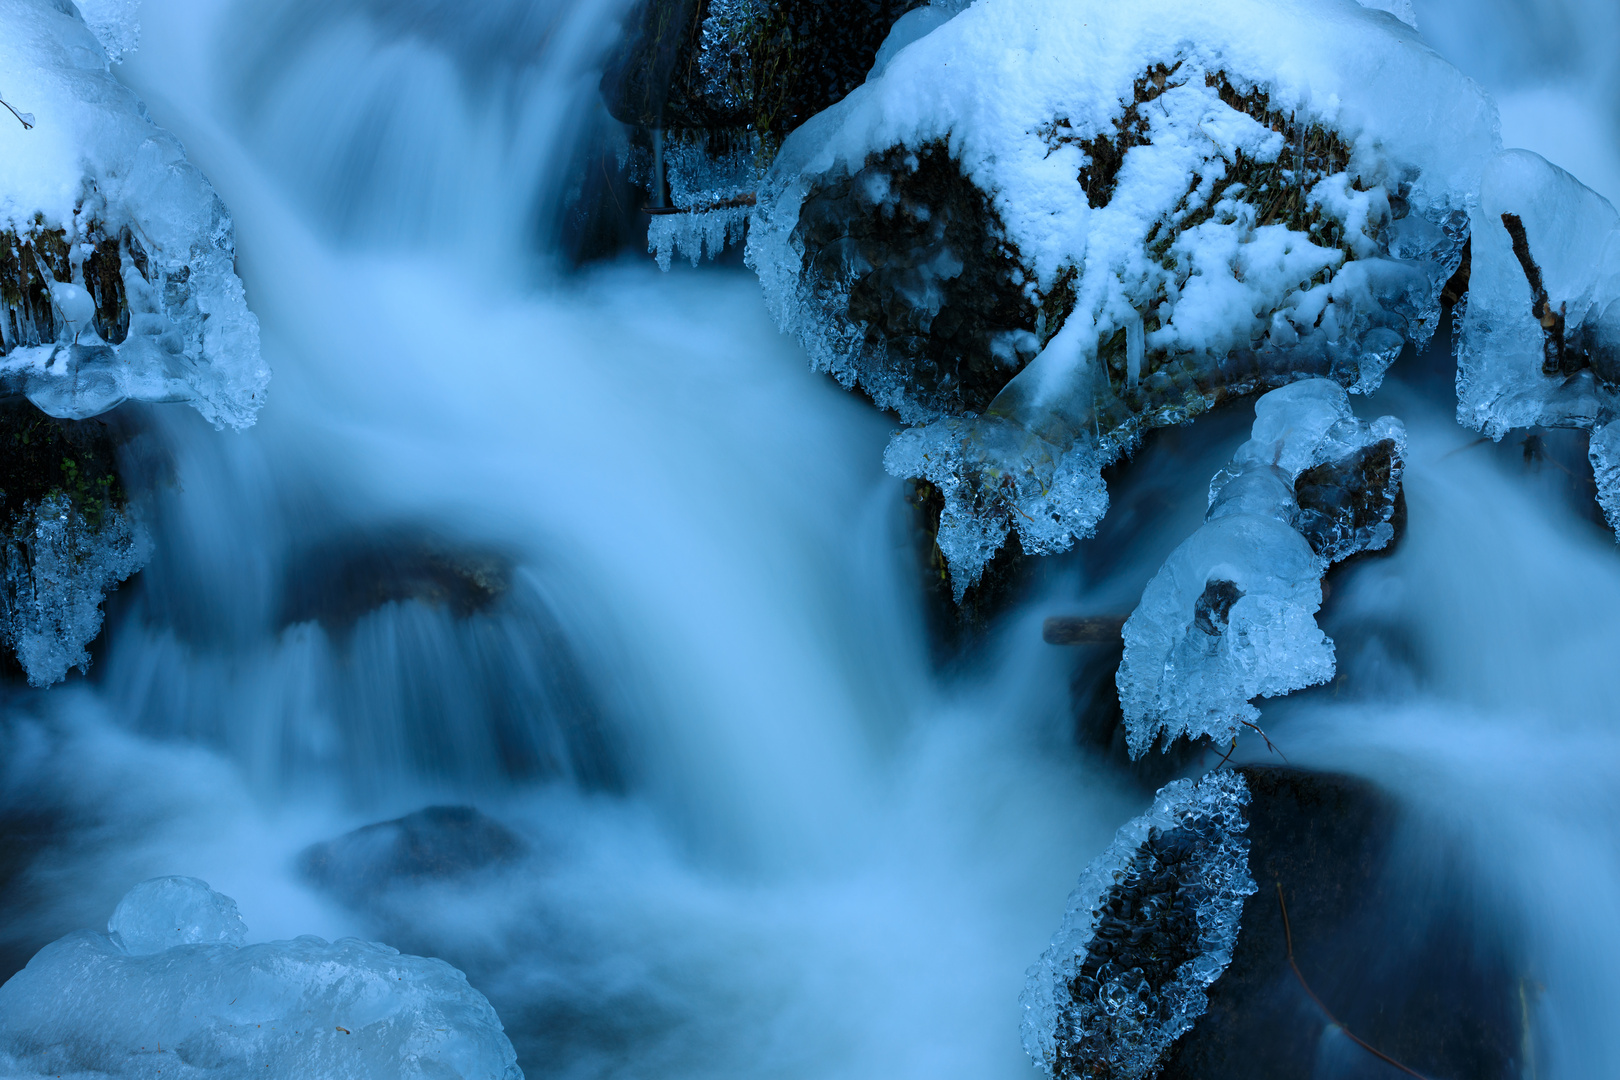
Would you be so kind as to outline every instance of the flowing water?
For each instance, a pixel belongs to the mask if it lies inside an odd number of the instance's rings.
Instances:
[[[237,899],[254,939],[355,934],[453,961],[495,1002],[529,1076],[1027,1077],[1016,997],[1079,872],[1153,789],[1074,737],[1070,651],[1041,644],[1039,619],[1056,611],[1128,611],[1165,555],[1197,525],[1208,479],[1245,435],[1243,408],[1153,440],[1120,479],[1100,537],[1046,566],[969,654],[942,662],[931,643],[904,491],[879,466],[890,422],[818,375],[768,321],[751,275],[731,266],[660,273],[637,255],[569,270],[562,205],[610,145],[592,73],[623,6],[613,0],[145,0],[143,48],[122,71],[213,180],[237,219],[239,264],[276,378],[257,428],[219,434],[179,409],[150,410],[140,453],[152,488],[154,562],[115,598],[90,678],[8,701],[3,807],[37,843],[28,872],[6,886],[2,957],[12,968],[63,931],[100,924],[129,885],[153,874],[194,874]],[[1340,644],[1341,680],[1266,708],[1266,729],[1291,762],[1368,775],[1402,796],[1413,828],[1397,856],[1415,888],[1458,888],[1490,934],[1513,939],[1537,980],[1526,1004],[1543,1077],[1620,1074],[1620,1035],[1608,1019],[1620,995],[1620,752],[1611,659],[1620,649],[1620,560],[1559,459],[1481,446],[1454,424],[1443,346],[1364,406],[1403,416],[1412,432],[1408,535],[1397,553],[1338,576],[1324,625]],[[310,843],[433,804],[472,804],[518,831],[529,855],[504,869],[345,907],[299,877],[296,855]],[[1458,31],[1469,16],[1437,2],[1419,12],[1480,76],[1536,87],[1504,15],[1497,38]]]

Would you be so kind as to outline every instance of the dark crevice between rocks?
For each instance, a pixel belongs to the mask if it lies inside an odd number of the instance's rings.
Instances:
[[[962,656],[981,640],[998,616],[1015,606],[1030,590],[1033,559],[1024,553],[1016,533],[1012,534],[987,565],[979,581],[965,591],[960,603],[955,601],[946,560],[936,541],[945,504],[941,491],[927,480],[913,479],[905,482],[920,577],[923,583],[925,613],[935,665],[944,665]]]
[[[1008,247],[1003,226],[986,196],[964,176],[944,145],[935,144],[915,153],[899,147],[871,157],[862,170],[814,190],[805,198],[794,235],[805,254],[804,271],[814,290],[840,310],[834,313],[864,330],[864,351],[857,376],[878,398],[892,397],[898,385],[906,398],[927,409],[945,413],[982,412],[1035,353],[1038,312],[1026,289],[1015,278],[1017,254]],[[874,202],[873,191],[887,192]]]
[[[1459,849],[1426,823],[1405,820],[1392,798],[1359,778],[1258,766],[1241,769],[1252,793],[1249,818],[1250,871],[1260,890],[1245,902],[1233,962],[1210,989],[1208,1011],[1170,1050],[1159,1080],[1251,1080],[1255,1078],[1321,1076],[1326,1066],[1341,1080],[1378,1080],[1398,1073],[1358,1047],[1336,1047],[1327,1019],[1307,995],[1288,965],[1286,939],[1276,886],[1280,883],[1286,897],[1296,959],[1310,986],[1350,1032],[1432,1080],[1515,1080],[1531,1074],[1521,1046],[1528,1022],[1521,994],[1529,979],[1519,945],[1474,886]]]

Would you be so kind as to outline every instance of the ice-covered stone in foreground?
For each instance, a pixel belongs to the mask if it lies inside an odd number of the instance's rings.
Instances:
[[[1173,552],[1150,582],[1124,628],[1125,654],[1117,678],[1130,753],[1140,757],[1162,736],[1165,750],[1176,738],[1208,736],[1225,745],[1260,715],[1250,699],[1283,694],[1331,679],[1335,668],[1333,645],[1314,622],[1322,600],[1320,577],[1330,563],[1359,551],[1383,549],[1392,539],[1405,447],[1404,425],[1390,416],[1368,423],[1353,416],[1344,389],[1327,379],[1297,382],[1263,396],[1256,404],[1252,436],[1212,482],[1205,524]]]
[[[1057,1079],[1107,1077],[1117,1080],[1146,1080],[1156,1074],[1163,1055],[1208,1007],[1207,989],[1230,964],[1245,898],[1257,890],[1249,871],[1246,813],[1250,793],[1241,774],[1219,771],[1198,781],[1177,780],[1160,789],[1150,810],[1122,827],[1110,847],[1087,868],[1069,899],[1062,926],[1039,962],[1030,969],[1022,998],[1024,1047],[1036,1063]]]
[[[142,104],[109,71],[109,56],[133,42],[129,4],[106,2],[93,7],[104,19],[105,47],[68,4],[42,0],[0,0],[0,72],[5,72],[5,100],[34,119],[30,130],[0,111],[0,386],[0,390],[24,394],[50,416],[80,418],[97,415],[128,399],[189,402],[215,425],[242,428],[254,422],[269,376],[259,354],[258,327],[234,270],[233,224],[224,206],[173,136],[152,124]]]
[[[790,135],[772,168],[751,224],[749,257],[779,323],[802,338],[815,363],[920,428],[899,438],[887,460],[892,471],[928,479],[947,496],[940,540],[960,594],[1013,528],[1028,552],[1052,552],[1089,533],[1107,505],[1100,470],[1133,446],[1143,428],[1184,422],[1226,397],[1320,376],[1362,393],[1375,387],[1404,343],[1424,343],[1438,324],[1441,290],[1459,264],[1481,168],[1496,148],[1495,109],[1485,95],[1396,19],[1345,0],[982,0],[894,55],[867,83]]]
[[[303,1078],[344,1077],[350,1080],[522,1080],[514,1052],[493,1009],[458,970],[440,960],[403,955],[386,946],[348,938],[330,943],[314,937],[255,945],[241,945],[245,931],[233,902],[192,878],[164,878],[140,884],[120,904],[106,934],[78,931],[46,947],[0,989],[0,1072],[9,1077],[120,1077],[144,1080],[236,1080],[249,1077]]]

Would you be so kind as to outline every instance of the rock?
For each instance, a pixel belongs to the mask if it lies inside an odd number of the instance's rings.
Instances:
[[[362,827],[333,840],[309,846],[298,858],[299,871],[311,882],[351,902],[361,902],[395,886],[408,886],[453,879],[518,859],[529,850],[527,843],[505,826],[473,808],[462,806],[433,806],[390,821]]]
[[[1316,1076],[1321,1054],[1338,1053],[1342,1077],[1384,1078],[1400,1074],[1354,1045],[1329,1046],[1344,1039],[1301,986],[1290,966],[1277,884],[1282,886],[1297,961],[1312,990],[1351,1033],[1426,1077],[1519,1080],[1523,1055],[1519,1036],[1528,1022],[1521,1005],[1522,957],[1500,927],[1485,923],[1469,882],[1435,867],[1461,864],[1460,851],[1434,850],[1436,833],[1424,829],[1421,854],[1400,851],[1401,811],[1390,797],[1360,779],[1271,766],[1239,769],[1249,784],[1249,869],[1260,889],[1245,901],[1233,961],[1209,992],[1209,1009],[1167,1055],[1159,1080],[1250,1080],[1254,1077]]]
[[[959,595],[1014,530],[1027,554],[1058,552],[1092,531],[1109,500],[1100,473],[1152,427],[1185,422],[1227,399],[1317,376],[1366,393],[1407,343],[1422,345],[1439,325],[1441,293],[1458,268],[1468,233],[1467,209],[1493,145],[1491,105],[1478,88],[1412,40],[1410,29],[1380,13],[1302,4],[1058,4],[1050,0],[983,0],[912,44],[849,96],[791,134],[775,160],[750,221],[749,256],[779,323],[802,339],[814,362],[914,426],[896,436],[884,460],[892,473],[929,480],[946,498],[939,539]]]
[[[1458,869],[1466,863],[1426,829],[1417,855],[1398,842],[1402,814],[1392,799],[1362,779],[1286,768],[1253,766],[1166,785],[1149,814],[1131,822],[1081,879],[1058,937],[1031,974],[1025,997],[1025,1048],[1053,1077],[1179,1080],[1250,1080],[1255,1077],[1322,1076],[1328,1058],[1335,1077],[1385,1078],[1399,1073],[1344,1035],[1347,1031],[1423,1076],[1518,1080],[1523,1052],[1523,960],[1502,927],[1486,923]],[[1289,961],[1289,938],[1308,991]],[[1287,928],[1278,899],[1279,887],[1287,903]]]
[[[51,416],[80,419],[98,415],[127,399],[189,402],[216,426],[248,427],[262,404],[269,374],[260,356],[257,321],[246,307],[243,286],[234,271],[234,226],[223,204],[171,134],[153,125],[143,104],[110,74],[109,57],[133,45],[133,24],[103,4],[98,16],[99,42],[72,5],[43,0],[0,0],[0,21],[9,29],[0,45],[0,68],[8,72],[7,92],[36,118],[32,127],[0,125],[0,158],[11,163],[0,180],[0,389],[27,397]]]
[[[62,680],[72,668],[84,669],[90,663],[86,647],[101,631],[103,597],[138,570],[147,560],[149,543],[131,508],[119,472],[118,451],[131,434],[129,423],[53,419],[25,401],[0,402],[0,642],[12,651],[31,684],[42,687]]]
[[[317,620],[330,632],[342,633],[352,628],[361,617],[385,604],[413,600],[448,609],[460,618],[491,609],[509,591],[513,567],[509,556],[491,549],[449,540],[422,529],[406,526],[332,537],[295,553],[286,572],[278,623],[282,626]]]

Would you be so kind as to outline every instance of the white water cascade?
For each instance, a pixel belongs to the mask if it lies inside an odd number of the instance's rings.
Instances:
[[[636,253],[575,270],[558,257],[561,206],[603,137],[596,79],[622,0],[143,0],[141,46],[118,71],[208,175],[235,217],[240,272],[275,376],[259,424],[242,434],[217,432],[187,410],[146,407],[154,560],[113,599],[89,676],[48,691],[12,691],[0,729],[0,808],[15,825],[0,847],[0,886],[3,975],[68,930],[101,925],[130,886],[159,874],[198,877],[237,900],[251,940],[353,935],[451,961],[491,1000],[529,1077],[1018,1078],[1033,1075],[1019,1041],[1019,992],[1080,871],[1156,786],[1075,740],[1069,651],[1041,642],[1040,620],[1066,611],[1128,612],[1168,553],[1201,522],[1208,479],[1247,435],[1246,405],[1155,441],[1125,470],[1099,536],[1056,558],[969,654],[940,664],[931,653],[904,491],[880,463],[891,421],[808,368],[803,352],[769,321],[753,275],[726,265],[662,272]],[[1347,568],[1322,619],[1340,650],[1337,683],[1263,706],[1265,732],[1292,764],[1366,776],[1399,795],[1409,823],[1395,857],[1422,883],[1444,836],[1480,924],[1513,939],[1537,982],[1527,1006],[1542,1079],[1619,1075],[1620,721],[1610,659],[1620,653],[1620,560],[1611,534],[1573,508],[1555,464],[1494,450],[1455,426],[1446,345],[1401,361],[1359,414],[1399,413],[1410,431],[1405,538],[1392,556]],[[345,905],[299,872],[299,852],[366,824],[445,804],[474,806],[513,829],[527,854],[488,872]],[[1523,89],[1508,42],[1463,34],[1467,4],[1419,4],[1419,25],[1465,68]],[[1592,107],[1569,130],[1610,126],[1617,120]],[[1235,761],[1276,760],[1245,736]],[[1601,56],[1580,77],[1613,90]]]

